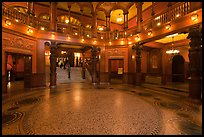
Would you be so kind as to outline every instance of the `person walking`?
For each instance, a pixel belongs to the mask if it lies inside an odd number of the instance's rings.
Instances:
[[[68,78],[70,79],[70,76],[71,68],[69,63],[67,63],[66,66],[68,74]]]

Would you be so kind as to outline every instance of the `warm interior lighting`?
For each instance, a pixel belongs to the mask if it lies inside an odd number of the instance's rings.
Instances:
[[[80,40],[83,42],[84,42],[84,39]]]
[[[72,39],[68,36],[68,38],[67,36],[68,40]]]
[[[152,31],[149,31],[148,34],[150,36],[152,36]]]
[[[177,54],[181,51],[178,50],[174,50],[173,48],[174,42],[174,36],[172,36],[172,49],[171,50],[167,50],[166,53],[169,54]]]
[[[136,36],[135,39],[136,41],[140,40],[139,36]]]
[[[176,33],[171,35],[165,36],[168,37],[173,37],[178,35],[178,33]]]
[[[76,58],[80,58],[80,53],[74,52],[74,57]]]
[[[120,13],[118,19],[117,17],[117,22],[121,22],[122,21],[122,17],[120,17]]]
[[[103,39],[103,37],[100,38]]]
[[[66,51],[61,51],[61,54],[66,54]]]
[[[101,27],[98,29],[102,31],[104,29]]]
[[[96,44],[97,41],[95,39],[93,43]]]
[[[55,36],[55,34],[50,35],[52,36],[53,39]]]
[[[124,42],[125,41],[121,40],[121,44],[124,44]]]
[[[198,15],[197,14],[193,14],[191,17],[191,20],[196,21],[198,19]]]
[[[69,23],[69,20],[65,20],[65,23]]]
[[[177,14],[176,17],[179,17],[180,15],[181,14]]]
[[[33,30],[30,28],[28,28],[27,33],[33,33]]]
[[[128,33],[125,32],[124,34],[126,35]]]
[[[117,39],[118,39],[118,37],[114,38]]]
[[[111,42],[108,43],[111,45]]]
[[[129,35],[132,36],[132,34]]]
[[[17,19],[14,20],[17,22],[19,22],[19,20]]]
[[[167,26],[166,24],[166,29],[169,30],[170,30],[171,26],[169,23]]]
[[[87,37],[91,37],[88,35],[87,33]]]
[[[155,20],[159,20],[160,18],[160,16],[159,16],[155,18]]]
[[[9,26],[11,25],[11,21],[7,19],[6,18],[5,23],[8,27]]]
[[[41,27],[41,30],[45,30],[45,28],[43,27]]]
[[[78,35],[77,31],[76,33],[75,31],[75,35]]]
[[[135,57],[136,56],[132,55],[132,59],[135,59]]]
[[[157,26],[160,26],[162,24],[159,22],[158,21]]]
[[[132,44],[132,42],[128,42],[128,44]]]

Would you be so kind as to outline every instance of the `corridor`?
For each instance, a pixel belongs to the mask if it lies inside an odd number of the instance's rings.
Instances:
[[[57,87],[50,89],[49,87],[24,91],[9,97],[4,97],[2,104],[2,135],[12,135],[16,134],[21,135],[31,134],[40,135],[56,135],[60,134],[65,135],[85,135],[89,134],[100,135],[106,134],[117,135],[121,134],[134,135],[181,135],[202,135],[202,106],[193,105],[189,103],[186,97],[179,95],[171,95],[163,93],[161,94],[157,91],[143,87],[137,87],[133,85],[124,84],[104,85],[92,85],[88,79],[81,79],[81,68],[77,67],[71,69],[71,79],[68,79],[66,70],[57,68]]]

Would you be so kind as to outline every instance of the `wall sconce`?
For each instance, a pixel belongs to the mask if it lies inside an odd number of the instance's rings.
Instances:
[[[162,24],[159,22],[158,21],[157,26],[160,26]]]
[[[95,43],[98,41],[94,40],[93,44],[97,44]]]
[[[70,40],[71,39],[68,35],[67,39]]]
[[[132,60],[136,59],[135,58],[134,54],[133,56],[132,54]]]
[[[17,19],[14,20],[17,22],[19,22],[19,20]]]
[[[198,15],[197,14],[193,14],[191,17],[191,20],[196,21],[198,19]]]
[[[81,41],[84,42],[84,41],[83,37]]]
[[[121,40],[121,44],[124,44],[124,42],[125,41]]]
[[[65,24],[66,22],[68,25],[69,21],[70,20],[65,20]]]
[[[176,17],[179,17],[180,15],[181,14],[177,14]]]
[[[100,38],[103,39],[103,37]]]
[[[152,36],[152,31],[149,31],[148,34],[150,36]]]
[[[76,33],[75,31],[75,35],[78,35],[77,31]]]
[[[54,32],[51,36],[52,36],[53,39],[55,36]]]
[[[128,42],[128,44],[132,44],[132,42]]]
[[[169,30],[170,30],[171,26],[169,23],[167,26],[166,24],[166,29]]]
[[[61,54],[66,54],[66,51],[61,51]]]
[[[87,37],[91,37],[88,35],[87,33]]]
[[[41,27],[41,30],[45,30],[45,28],[43,27]]]
[[[110,40],[109,42],[110,46],[112,44]]]
[[[33,33],[33,30],[30,28],[28,28],[27,33]]]
[[[136,41],[140,40],[139,36],[136,36],[135,39]]]
[[[9,26],[11,25],[11,21],[7,19],[6,18],[5,23],[8,27]]]

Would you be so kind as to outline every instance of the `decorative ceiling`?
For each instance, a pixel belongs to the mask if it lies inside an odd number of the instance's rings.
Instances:
[[[132,19],[135,15],[136,17],[137,11],[136,6],[134,2],[58,2],[57,8],[60,9],[67,10],[68,12],[68,6],[71,6],[71,12],[75,12],[76,13],[81,14],[81,10],[83,10],[83,15],[86,15],[91,17],[92,15],[91,16],[92,11],[96,11],[97,13],[97,18],[105,21],[106,19],[106,14],[111,13],[111,17],[110,18],[111,22],[119,24],[123,24],[124,23],[123,19],[124,19],[123,15],[123,11],[125,11],[125,10],[129,12],[128,16],[128,20]],[[143,11],[152,5],[152,2],[144,2],[142,9]],[[48,2],[35,2],[38,4],[45,5],[49,6],[51,4]],[[122,20],[121,22],[117,22],[117,18],[119,17],[119,13],[121,17],[122,15]]]
[[[163,38],[155,41],[155,42],[164,43],[162,44],[171,43],[173,40],[175,42],[180,40],[187,39],[187,37],[189,33],[184,33],[186,34],[182,33],[180,34],[176,33],[176,35],[173,36],[174,35],[169,36]],[[174,37],[172,40],[172,36]]]

